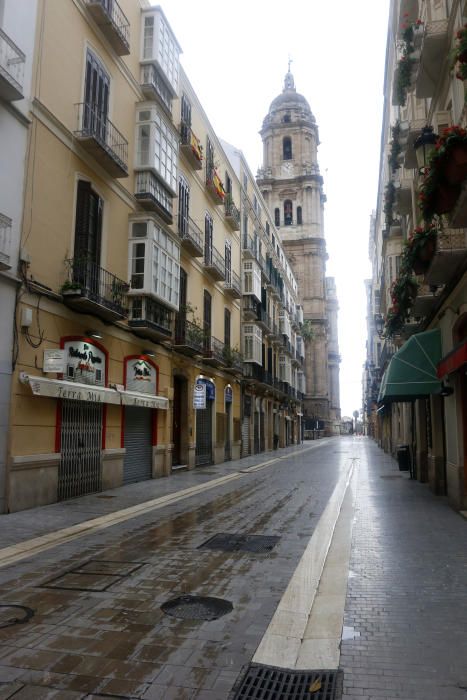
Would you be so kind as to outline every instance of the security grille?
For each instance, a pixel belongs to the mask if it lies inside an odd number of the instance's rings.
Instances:
[[[255,411],[254,414],[254,454],[258,454],[260,451],[260,429],[259,412]]]
[[[213,401],[207,400],[205,409],[200,409],[196,410],[196,439],[195,462],[196,466],[208,465],[213,463],[212,454],[212,409]]]
[[[244,416],[242,424],[242,457],[248,456],[250,453],[250,416]]]
[[[103,414],[103,408],[101,404],[80,401],[62,400],[61,446],[61,458],[58,477],[58,500],[64,500],[101,490],[101,457]]]
[[[152,478],[152,411],[146,408],[134,407],[125,407],[125,420],[124,441],[125,451],[123,480],[125,484]]]
[[[342,699],[343,672],[339,670],[298,671],[254,664],[250,664],[232,691],[231,700],[338,700]]]

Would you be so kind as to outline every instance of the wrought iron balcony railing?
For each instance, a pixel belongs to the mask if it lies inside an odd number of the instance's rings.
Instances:
[[[148,171],[141,171],[136,174],[135,197],[145,209],[158,212],[163,219],[169,224],[173,223],[173,205],[172,198],[152,172]]]
[[[215,280],[225,280],[226,275],[225,266],[225,259],[214,246],[209,246],[205,245],[204,256],[204,267]]]
[[[61,292],[67,304],[74,307],[108,320],[113,320],[127,316],[126,302],[129,285],[123,280],[101,267],[95,262],[85,259],[74,258],[66,261],[69,269],[68,279],[62,287]]]
[[[126,55],[130,53],[129,34],[130,23],[116,0],[85,0],[90,13],[118,55]]]
[[[225,199],[225,193],[224,186],[216,170],[216,169],[212,163],[206,163],[206,186],[212,197],[213,201],[217,204],[222,204]]]
[[[203,235],[199,228],[191,218],[187,220],[179,221],[179,227],[178,231],[182,246],[195,257],[202,257],[204,253]]]
[[[8,217],[0,213],[0,270],[5,270],[11,267],[10,261],[11,243],[12,220]]]
[[[25,55],[8,36],[1,28],[0,30],[0,97],[8,101],[18,100],[23,98],[23,81],[24,75]]]
[[[180,133],[181,137],[180,144],[180,148],[194,169],[199,170],[202,168],[203,154],[203,149],[199,140],[192,130],[190,125],[182,121],[180,125]]]
[[[90,152],[111,175],[117,178],[128,176],[128,142],[107,117],[93,104],[84,102],[76,105],[77,111],[77,128],[74,133],[84,148]]]
[[[196,324],[186,320],[186,314],[178,313],[176,317],[175,328],[175,336],[173,345],[179,351],[189,355],[202,355],[205,345],[205,339],[206,335],[203,329]]]
[[[242,249],[244,256],[249,258],[256,259],[256,249],[254,241],[248,234],[244,233],[242,236]]]
[[[227,355],[226,351],[226,347],[224,343],[218,339],[210,335],[209,330],[205,334],[204,348],[202,354],[204,361],[217,366],[226,365],[226,359]]]
[[[236,298],[241,298],[242,293],[241,288],[241,282],[239,277],[235,271],[226,268],[226,277],[224,285],[225,292]]]
[[[224,201],[225,215],[227,221],[231,226],[233,230],[240,230],[240,212],[239,210],[233,201],[231,193],[227,193]]]

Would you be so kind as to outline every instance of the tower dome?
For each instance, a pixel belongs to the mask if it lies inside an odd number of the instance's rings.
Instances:
[[[281,94],[276,97],[271,103],[268,114],[263,122],[263,128],[272,122],[283,121],[285,114],[289,113],[291,122],[295,116],[295,118],[299,117],[301,120],[306,119],[315,124],[315,119],[308,102],[305,97],[297,92],[295,86],[294,79],[289,67],[284,79],[284,86]]]

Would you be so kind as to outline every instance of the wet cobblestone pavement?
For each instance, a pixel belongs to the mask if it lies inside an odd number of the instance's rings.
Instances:
[[[250,662],[345,467],[355,457],[355,503],[351,557],[339,664],[344,672],[344,700],[467,700],[467,521],[449,507],[445,499],[432,495],[426,485],[411,480],[369,439],[345,437],[300,446],[140,484],[0,518],[3,548],[148,501],[226,476],[273,459],[278,461],[182,500],[94,530],[9,565],[0,566],[0,606],[24,606],[34,611],[33,618],[21,623],[25,610],[0,607],[0,700],[86,699],[109,698],[226,700],[243,667]],[[164,602],[185,594],[215,597],[230,601],[234,609],[218,619],[206,622],[169,617],[159,608]],[[219,532],[280,537],[269,553],[225,551],[199,547]]]
[[[29,623],[0,629],[0,698],[90,698],[94,697],[177,698],[226,698],[242,667],[250,661],[327,502],[352,447],[336,439],[306,451],[310,444],[284,451],[151,482],[152,494],[145,489],[146,498],[166,493],[280,456],[284,459],[232,482],[152,513],[148,513],[0,569],[0,603],[23,605],[36,611]],[[29,518],[23,513],[7,516],[6,545],[52,530],[54,519],[62,527],[102,514],[104,508],[115,509],[115,499],[88,498],[35,511]],[[233,612],[215,621],[203,622],[170,618],[159,609],[163,602],[185,593],[220,597],[233,603]],[[220,532],[276,535],[281,538],[269,554],[259,554],[198,549],[207,539]],[[124,498],[116,494],[122,508],[141,501],[141,483],[125,489]]]

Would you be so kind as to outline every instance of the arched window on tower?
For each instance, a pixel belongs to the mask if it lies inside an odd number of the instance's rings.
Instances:
[[[280,226],[280,212],[279,208],[275,208],[274,212],[275,224],[276,226]]]
[[[292,158],[292,143],[291,138],[287,136],[283,138],[283,160],[291,160]]]
[[[297,210],[296,214],[297,218],[297,225],[301,225],[302,223],[302,208],[301,206],[297,206]]]
[[[293,222],[293,216],[292,201],[290,200],[285,200],[284,203],[284,225],[291,225]]]
[[[291,119],[290,114],[289,115],[288,113],[284,115],[283,120],[284,123],[290,123]]]

